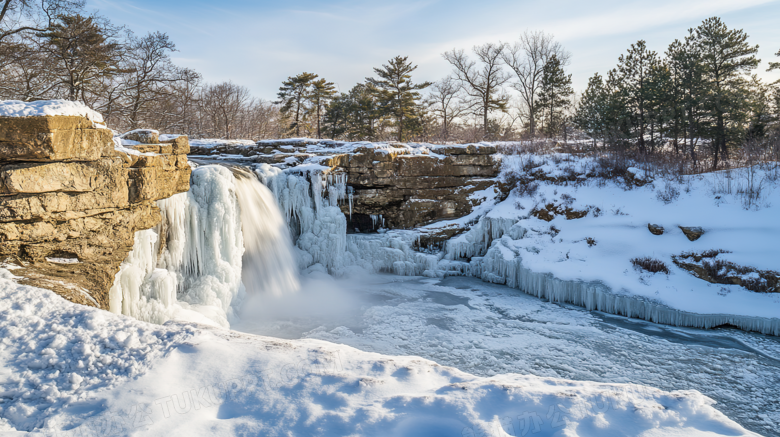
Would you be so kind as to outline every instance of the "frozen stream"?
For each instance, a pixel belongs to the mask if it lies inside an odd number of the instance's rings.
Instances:
[[[266,296],[247,304],[242,323],[232,326],[236,330],[283,338],[316,338],[384,354],[420,356],[482,376],[513,372],[540,376],[619,383],[639,383],[667,390],[695,389],[716,400],[717,408],[750,430],[767,436],[780,436],[780,339],[729,329],[707,331],[663,326],[549,303],[504,286],[489,284],[473,278],[450,277],[443,280],[376,275],[359,280],[304,279],[302,290],[297,294],[278,297]]]

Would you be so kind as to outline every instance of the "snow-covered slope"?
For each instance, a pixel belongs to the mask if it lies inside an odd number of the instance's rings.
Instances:
[[[754,436],[713,408],[711,400],[694,391],[665,392],[637,385],[579,382],[510,374],[483,379],[420,358],[384,356],[316,340],[287,341],[235,333],[214,328],[172,324],[156,327],[123,316],[72,304],[45,290],[13,284],[8,271],[0,270],[1,356],[4,372],[0,379],[2,435],[25,435],[34,429],[57,430],[62,435],[145,435],[270,435],[460,435],[557,435],[588,436],[625,435]]]
[[[589,172],[595,161],[567,156],[505,157],[505,167],[523,174],[521,161],[535,173],[551,179],[573,173],[577,181],[566,183],[536,180],[536,190],[516,192],[489,213],[475,231],[492,224],[491,248],[484,251],[485,243],[472,232],[450,241],[450,258],[479,255],[471,260],[472,273],[492,282],[503,283],[552,300],[571,302],[593,309],[682,326],[711,327],[727,323],[751,330],[780,335],[780,293],[751,291],[739,285],[706,282],[676,265],[674,259],[685,253],[701,253],[718,249],[717,259],[762,271],[780,271],[780,222],[776,206],[780,203],[780,191],[775,190],[776,170],[757,170],[751,175],[747,169],[683,177],[681,181],[657,177],[641,186],[623,184],[619,181],[579,177]],[[648,272],[633,266],[631,260],[644,257],[654,258],[667,264],[669,274]],[[763,184],[761,195],[748,205],[743,194],[750,176]],[[561,211],[568,207],[574,214],[556,213],[552,221],[543,221],[535,212],[552,205]],[[698,240],[688,241],[681,227],[702,227],[704,233]],[[663,235],[653,235],[648,228],[649,223],[664,227]],[[529,167],[528,160],[539,161]],[[585,215],[574,219],[576,213]]]

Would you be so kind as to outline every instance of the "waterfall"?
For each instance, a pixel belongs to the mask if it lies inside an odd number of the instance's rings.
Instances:
[[[227,167],[212,165],[195,168],[192,174],[190,191],[158,202],[163,220],[156,228],[137,233],[133,249],[121,266],[109,293],[111,311],[154,323],[163,323],[172,319],[183,320],[229,327],[243,301],[248,288],[250,293],[285,293],[297,289],[297,270],[287,227],[272,195],[253,174],[236,171],[234,175]]]
[[[245,250],[243,260],[243,282],[248,292],[266,292],[279,295],[298,290],[299,285],[297,267],[290,234],[285,220],[271,191],[262,184],[254,173],[241,169],[234,169],[236,194],[241,210],[241,219]]]

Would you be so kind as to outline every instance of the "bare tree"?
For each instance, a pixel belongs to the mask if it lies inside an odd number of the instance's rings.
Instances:
[[[52,60],[48,54],[40,49],[37,40],[29,35],[16,35],[14,38],[10,38],[0,45],[0,98],[26,101],[30,101],[56,97],[59,84],[51,68]]]
[[[449,76],[433,84],[428,99],[429,106],[431,111],[438,116],[442,124],[441,135],[443,140],[448,140],[450,136],[450,127],[455,120],[471,109],[463,100],[462,95],[462,87],[458,80]]]
[[[66,14],[81,10],[84,6],[85,0],[0,0],[0,42],[9,37],[25,32],[43,32],[49,28],[60,14]]]
[[[480,114],[483,120],[483,134],[486,138],[488,134],[488,120],[490,112],[497,110],[505,111],[509,99],[502,87],[511,78],[501,70],[501,57],[505,47],[504,44],[487,43],[472,48],[479,62],[472,60],[461,50],[454,49],[443,54],[444,58],[453,65],[455,76],[462,85],[467,95],[477,101]]]
[[[230,82],[224,82],[219,84],[204,86],[201,92],[200,105],[203,112],[209,119],[211,123],[212,133],[226,139],[235,139],[235,128],[246,105],[251,102],[251,97],[248,89]]]
[[[129,128],[135,129],[148,124],[157,102],[163,98],[168,93],[170,84],[181,79],[180,69],[174,66],[170,59],[170,53],[176,51],[175,45],[165,33],[155,32],[147,35],[142,38],[129,37],[125,68],[128,72],[125,76],[124,96],[127,102],[127,111],[126,115]]]
[[[553,40],[553,35],[547,34],[541,31],[532,32],[527,30],[520,36],[519,41],[507,46],[502,55],[503,62],[513,70],[517,77],[517,82],[513,83],[513,87],[518,91],[523,102],[526,107],[529,124],[530,135],[533,139],[536,134],[536,115],[538,111],[537,98],[540,90],[544,66],[554,54],[564,67],[569,63],[570,55],[559,43]]]

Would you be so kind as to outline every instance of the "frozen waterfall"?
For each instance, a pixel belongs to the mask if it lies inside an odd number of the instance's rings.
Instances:
[[[297,270],[285,222],[270,192],[253,175],[237,171],[235,176],[227,167],[212,165],[195,168],[192,174],[190,191],[158,202],[163,220],[156,228],[137,233],[134,248],[122,265],[110,293],[110,310],[153,323],[164,323],[172,318],[227,327],[235,317],[246,293],[245,283],[251,293],[267,292],[277,294],[293,291],[298,287]]]

